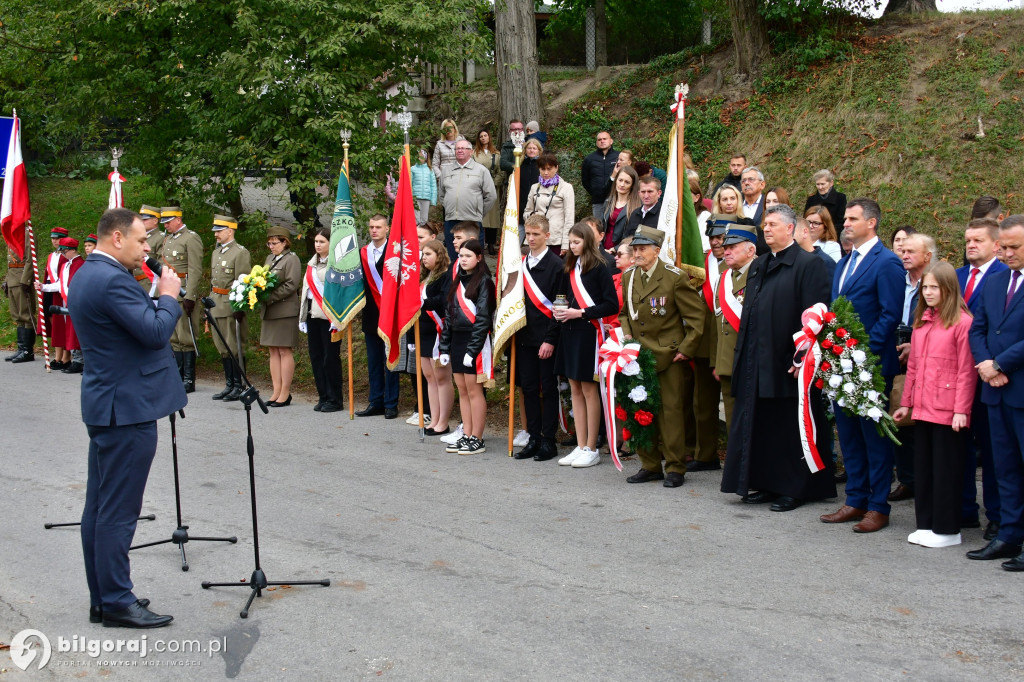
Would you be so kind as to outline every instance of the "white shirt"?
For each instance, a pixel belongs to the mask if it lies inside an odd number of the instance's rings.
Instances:
[[[549,250],[546,246],[539,256],[534,256],[531,251],[527,257],[527,263],[528,267],[532,269],[534,267],[543,259]]]
[[[742,209],[745,217],[752,218],[756,215],[757,210],[763,198],[763,195],[759,195],[756,201],[752,204],[748,204],[746,200],[743,200]]]
[[[859,251],[859,255],[853,269],[849,269],[852,261],[852,251],[850,259],[844,268],[843,274],[840,280],[840,284],[841,288],[845,286],[848,277],[852,276],[857,268],[863,262],[864,258],[871,250],[878,241],[878,237],[876,235],[854,250]]]
[[[387,243],[388,242],[384,241],[379,248],[371,241],[370,246],[371,266],[375,264],[380,258],[386,247]]]
[[[968,272],[968,279],[969,281],[971,271],[976,267],[979,271],[974,284],[977,286],[978,282],[983,278],[991,266],[997,259],[994,255],[988,262],[978,266],[973,266],[968,264],[969,269]]]

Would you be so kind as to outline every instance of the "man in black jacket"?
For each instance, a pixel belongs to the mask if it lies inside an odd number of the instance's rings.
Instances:
[[[600,218],[603,213],[603,206],[611,187],[609,180],[618,159],[619,152],[613,148],[613,139],[608,131],[600,131],[596,137],[596,150],[584,158],[582,163],[581,176],[583,187],[590,195],[593,215]]]
[[[736,152],[730,157],[729,166],[730,171],[714,188],[711,194],[712,198],[723,185],[728,184],[733,186],[739,191],[741,188],[741,178],[743,169],[746,167],[746,157],[744,153]]]
[[[514,172],[515,166],[514,153],[515,145],[511,138],[512,134],[518,132],[524,132],[524,123],[518,119],[512,119],[509,124],[509,136],[502,145],[500,152],[500,156],[499,165],[501,170],[510,174]]]
[[[641,206],[634,210],[630,216],[621,234],[613,234],[613,243],[617,244],[627,237],[633,236],[640,225],[656,228],[658,224],[661,204],[660,199],[662,194],[660,181],[652,176],[644,176],[639,183],[639,193],[641,201]]]
[[[563,274],[563,260],[546,246],[549,233],[548,221],[542,214],[534,214],[525,223],[526,242],[530,250],[524,262],[523,274],[526,297],[526,326],[515,334],[517,358],[516,384],[521,386],[530,440],[526,447],[513,456],[517,459],[532,458],[536,461],[546,461],[557,456],[556,434],[559,407],[557,381],[554,370],[554,351],[559,335],[558,323],[554,320],[551,306]]]

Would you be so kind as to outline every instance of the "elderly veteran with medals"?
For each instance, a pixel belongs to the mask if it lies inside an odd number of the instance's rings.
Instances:
[[[731,427],[735,399],[732,393],[732,379],[735,351],[742,314],[748,275],[751,265],[756,257],[757,231],[755,226],[735,223],[728,228],[723,240],[724,258],[722,262],[725,268],[721,273],[716,290],[718,313],[716,320],[717,341],[715,350],[714,371],[720,383],[724,403],[727,432]]]
[[[703,305],[685,273],[679,269],[662,261],[659,256],[665,236],[663,231],[642,224],[633,236],[634,267],[623,274],[622,281],[624,303],[619,319],[624,334],[654,352],[663,405],[655,418],[658,432],[656,445],[649,451],[640,450],[639,455],[642,469],[626,480],[633,484],[664,479],[664,487],[677,487],[683,484],[686,470],[685,457],[685,429],[683,417],[683,396],[694,391],[693,374],[690,362],[697,352],[704,324]],[[666,460],[663,474],[661,461]]]
[[[232,353],[238,355],[238,362],[242,362],[248,327],[244,311],[233,311],[229,298],[231,285],[240,275],[249,273],[252,267],[250,252],[235,240],[238,224],[234,216],[214,215],[212,229],[216,243],[211,260],[211,298],[216,305],[207,312],[214,320],[224,337],[222,342],[220,335],[213,333],[213,341],[221,357],[225,378],[225,388],[212,396],[212,400],[237,401],[244,388],[242,378],[231,358]]]
[[[187,394],[195,391],[195,366],[198,352],[195,331],[201,321],[201,311],[197,309],[196,302],[199,297],[197,285],[202,272],[203,249],[202,240],[198,234],[188,229],[183,221],[180,206],[162,207],[160,222],[167,230],[161,245],[161,256],[164,263],[174,269],[182,283],[183,288],[178,298],[183,314],[178,320],[170,344]]]

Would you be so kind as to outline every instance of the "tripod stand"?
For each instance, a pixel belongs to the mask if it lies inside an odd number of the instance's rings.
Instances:
[[[185,544],[190,541],[212,541],[236,543],[238,538],[234,536],[227,538],[203,537],[189,537],[188,530],[189,526],[182,524],[178,458],[176,439],[176,415],[172,412],[169,416],[171,428],[172,456],[174,479],[177,526],[169,539],[131,546],[130,550],[170,543],[178,545],[181,555],[182,571],[188,571],[189,567],[187,561],[185,549]],[[185,417],[183,409],[179,411],[181,418]]]
[[[66,522],[64,523],[44,523],[44,529],[50,529],[60,527],[80,526],[82,522]],[[155,520],[156,518],[155,514],[150,514],[148,515],[142,516],[137,520]]]
[[[262,596],[262,591],[269,586],[291,585],[313,585],[330,586],[330,579],[315,581],[292,581],[270,582],[262,569],[260,559],[257,506],[255,486],[254,445],[251,416],[251,407],[254,402],[258,403],[260,408],[266,415],[270,412],[260,397],[258,392],[248,379],[241,366],[238,359],[232,352],[210,311],[215,304],[213,300],[207,297],[202,299],[207,321],[220,339],[223,347],[227,349],[235,371],[241,378],[245,388],[238,400],[243,404],[246,412],[247,434],[246,444],[248,459],[249,480],[254,549],[254,569],[248,582],[212,582],[204,581],[200,584],[204,590],[213,587],[247,587],[251,590],[248,598],[240,614],[240,618],[247,618],[250,607],[255,598]]]

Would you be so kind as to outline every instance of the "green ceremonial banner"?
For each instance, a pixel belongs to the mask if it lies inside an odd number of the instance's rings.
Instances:
[[[336,329],[343,330],[365,305],[363,277],[347,170],[343,167],[340,174],[331,228],[329,263],[323,294],[323,308]]]

